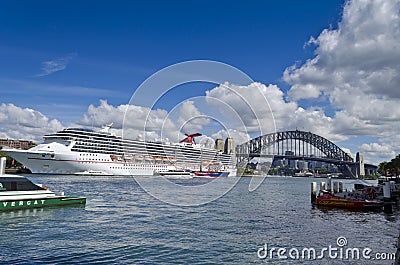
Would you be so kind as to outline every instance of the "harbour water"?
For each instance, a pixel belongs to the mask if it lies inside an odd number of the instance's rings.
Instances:
[[[310,203],[310,183],[316,179],[304,178],[267,177],[259,188],[252,192],[248,191],[249,178],[242,178],[231,191],[217,200],[200,206],[183,207],[166,204],[150,196],[130,177],[35,176],[28,177],[36,183],[44,183],[55,191],[64,191],[66,195],[77,195],[87,197],[87,205],[83,208],[59,208],[30,210],[0,213],[0,264],[267,264],[309,264],[309,260],[301,258],[301,251],[305,248],[314,248],[320,256],[322,248],[337,247],[337,258],[331,258],[327,252],[320,260],[310,262],[314,264],[392,264],[394,260],[367,260],[363,257],[347,259],[340,257],[340,251],[345,252],[348,248],[371,249],[368,257],[375,258],[375,253],[394,253],[399,232],[399,209],[395,209],[394,214],[390,215],[379,212],[355,212],[343,210],[325,210],[312,207]],[[279,259],[276,251],[265,257],[265,246],[270,251],[273,247],[286,249],[286,259]],[[174,180],[183,185],[200,185],[209,180],[202,179]],[[147,179],[155,185],[160,185],[162,190],[163,182]],[[296,249],[300,251],[299,259],[296,256]],[[232,177],[225,180],[232,181]]]

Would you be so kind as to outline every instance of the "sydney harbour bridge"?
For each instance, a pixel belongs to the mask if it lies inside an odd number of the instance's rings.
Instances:
[[[309,161],[323,162],[335,165],[338,169],[345,177],[354,178],[363,174],[365,169],[375,171],[376,167],[372,165],[364,164],[362,155],[357,155],[356,160],[348,153],[347,153],[334,143],[325,138],[310,132],[296,130],[292,131],[288,131],[276,132],[260,136],[242,144],[236,146],[237,167],[245,167],[253,158],[266,158]]]

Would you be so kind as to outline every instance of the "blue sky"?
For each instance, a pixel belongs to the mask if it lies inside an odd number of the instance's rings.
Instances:
[[[0,11],[0,102],[5,109],[10,103],[23,110],[31,109],[45,121],[53,123],[52,127],[47,126],[44,130],[77,124],[84,124],[85,117],[90,118],[89,106],[101,116],[100,100],[105,100],[111,109],[128,103],[135,89],[152,74],[170,65],[184,61],[201,59],[219,61],[236,67],[280,97],[285,108],[275,110],[291,120],[296,119],[287,129],[299,128],[314,131],[339,143],[344,143],[354,153],[360,148],[368,154],[371,161],[390,157],[398,151],[397,147],[390,146],[390,139],[395,132],[373,134],[376,129],[373,115],[355,115],[359,112],[342,98],[376,96],[376,100],[386,100],[392,96],[394,89],[388,88],[385,93],[365,89],[342,75],[343,65],[351,65],[353,70],[369,80],[383,69],[392,69],[390,62],[383,62],[367,69],[358,69],[359,65],[369,66],[368,62],[362,63],[363,53],[353,59],[352,63],[344,62],[346,47],[364,39],[352,22],[358,19],[357,25],[365,25],[365,35],[387,33],[395,39],[398,34],[390,34],[394,29],[382,22],[384,18],[369,19],[367,10],[382,9],[384,5],[373,4],[358,0],[346,5],[344,0],[303,0],[293,1],[284,0],[280,1],[149,1],[137,3],[133,1],[3,1]],[[176,106],[177,102],[198,95],[204,95],[206,90],[212,90],[216,85],[204,84],[191,85],[173,95],[168,95],[158,107],[168,111]],[[38,129],[33,131],[10,126],[0,136],[37,138],[42,131]],[[385,126],[392,128],[397,120],[397,112]],[[313,125],[308,124],[319,115],[321,121]],[[11,109],[7,112],[9,116],[8,123],[13,122]],[[382,28],[382,32],[368,32],[373,28]],[[354,95],[345,95],[343,91],[356,91]],[[379,157],[378,151],[386,151],[385,156]],[[367,20],[381,27],[367,25]],[[277,124],[289,124],[283,120],[278,120]],[[392,67],[396,77],[398,68]],[[320,73],[325,73],[320,79],[316,78]],[[189,104],[193,111],[198,107]],[[382,13],[394,8],[389,6]],[[334,76],[341,76],[337,79],[329,80]],[[376,104],[394,103],[383,101]],[[270,85],[278,86],[274,91]],[[387,114],[381,112],[380,119]],[[369,145],[361,148],[362,143]]]
[[[261,1],[233,3],[229,1],[177,1],[172,3],[163,1],[149,1],[145,3],[125,1],[5,1],[0,12],[0,32],[2,36],[0,44],[0,55],[2,102],[11,102],[22,107],[33,108],[50,117],[68,121],[73,121],[57,112],[53,104],[75,109],[72,115],[77,116],[86,109],[89,104],[96,104],[99,99],[107,98],[109,103],[116,104],[127,103],[134,89],[150,75],[166,66],[186,60],[207,59],[228,63],[248,73],[255,81],[281,83],[283,69],[299,60],[304,60],[312,50],[302,48],[311,35],[317,35],[325,27],[336,24],[343,1]],[[44,76],[38,76],[41,72],[42,62],[68,57],[71,57],[65,70]],[[88,92],[80,96],[70,87],[81,87],[105,90],[94,93]]]

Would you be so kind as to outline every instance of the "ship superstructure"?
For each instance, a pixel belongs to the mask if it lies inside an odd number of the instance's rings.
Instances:
[[[45,135],[44,142],[28,150],[3,149],[3,151],[26,166],[34,173],[57,174],[81,174],[85,172],[93,172],[97,175],[153,175],[161,172],[175,170],[201,170],[226,171],[232,175],[236,174],[234,156],[212,148],[207,148],[195,143],[193,138],[202,134],[186,135],[185,139],[178,143],[155,141],[132,140],[124,139],[109,132],[111,124],[98,131],[82,128],[68,128],[53,134]]]

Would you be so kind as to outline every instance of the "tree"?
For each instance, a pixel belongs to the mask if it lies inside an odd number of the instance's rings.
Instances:
[[[386,175],[388,175],[389,171],[388,172],[389,168],[388,164],[390,164],[387,161],[384,161],[380,163],[379,166],[379,170],[385,174]]]
[[[394,175],[397,177],[399,176],[400,168],[400,154],[399,154],[389,162],[385,161],[380,163],[379,165],[379,169],[387,175]]]
[[[390,165],[392,170],[396,177],[399,175],[400,169],[400,155],[398,155],[390,161]]]

